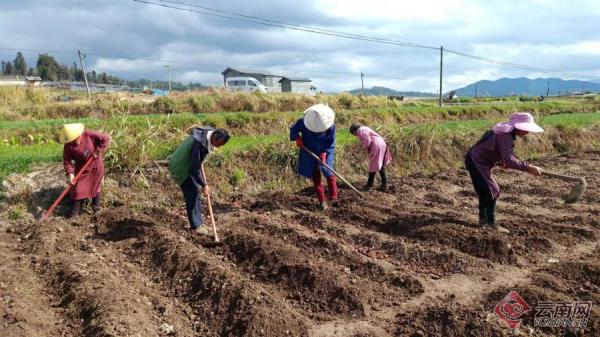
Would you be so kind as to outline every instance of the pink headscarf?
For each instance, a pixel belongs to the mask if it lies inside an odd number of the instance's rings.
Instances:
[[[512,114],[508,122],[501,122],[495,125],[492,129],[494,133],[499,134],[503,134],[512,132],[515,128],[519,130],[537,133],[539,132],[543,132],[544,130],[534,122],[534,117],[529,113],[521,112],[517,112]]]

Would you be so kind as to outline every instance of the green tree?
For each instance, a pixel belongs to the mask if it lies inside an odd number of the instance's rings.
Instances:
[[[13,62],[7,62],[5,65],[3,74],[6,76],[9,76],[14,75],[14,67],[12,63]]]
[[[38,58],[37,65],[36,64],[37,71],[42,80],[47,81],[49,80],[52,81],[60,80],[59,79],[60,66],[53,57],[47,54],[40,54]]]
[[[29,68],[27,75],[28,76],[36,76],[36,72],[34,68]]]
[[[14,71],[15,75],[25,76],[27,73],[27,66],[26,61],[22,53],[18,52],[13,62],[14,66]]]

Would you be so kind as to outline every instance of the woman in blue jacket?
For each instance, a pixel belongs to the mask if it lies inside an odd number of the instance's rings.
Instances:
[[[325,193],[321,178],[321,172],[326,177],[330,201],[335,205],[337,202],[337,185],[335,175],[329,170],[321,166],[319,162],[302,149],[305,148],[318,155],[322,162],[326,163],[333,168],[334,164],[335,140],[335,134],[336,132],[334,123],[335,115],[331,108],[323,104],[317,104],[309,108],[304,112],[304,116],[296,121],[290,128],[290,140],[295,141],[297,146],[301,149],[299,155],[298,173],[304,177],[312,179],[320,206],[323,210],[327,209],[327,204],[325,200]]]

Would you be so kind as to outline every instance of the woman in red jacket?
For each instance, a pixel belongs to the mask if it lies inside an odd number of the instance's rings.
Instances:
[[[60,143],[64,144],[63,157],[63,162],[65,171],[68,176],[68,183],[73,184],[75,175],[79,172],[89,158],[92,157],[92,162],[79,178],[75,185],[70,192],[70,197],[73,202],[70,216],[74,217],[80,214],[82,200],[92,198],[92,207],[95,214],[101,207],[101,187],[104,176],[104,167],[102,157],[103,153],[109,145],[110,139],[108,135],[98,132],[86,130],[83,124],[79,123],[74,124],[66,124],[62,127],[59,138]]]

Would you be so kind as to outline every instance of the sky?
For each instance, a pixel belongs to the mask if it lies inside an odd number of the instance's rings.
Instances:
[[[148,78],[166,81],[168,64],[174,81],[222,85],[222,72],[227,66],[261,69],[284,75],[310,77],[320,90],[329,92],[354,89],[361,86],[360,72],[364,73],[364,87],[384,86],[398,90],[436,92],[439,87],[440,50],[392,45],[329,36],[245,22],[126,0],[0,0],[0,60],[13,60],[17,50],[23,50],[29,66],[34,64],[40,51],[47,52],[66,65],[77,61],[76,50],[86,53],[84,63],[87,71],[105,72],[129,79]],[[220,0],[144,0],[165,5],[212,13],[197,6],[326,30],[444,48],[474,55],[550,70],[561,75],[552,75],[485,62],[444,52],[444,92],[484,79],[492,80],[504,77],[555,77],[587,80],[600,78],[600,7],[597,1],[511,0],[394,1],[374,0]]]

